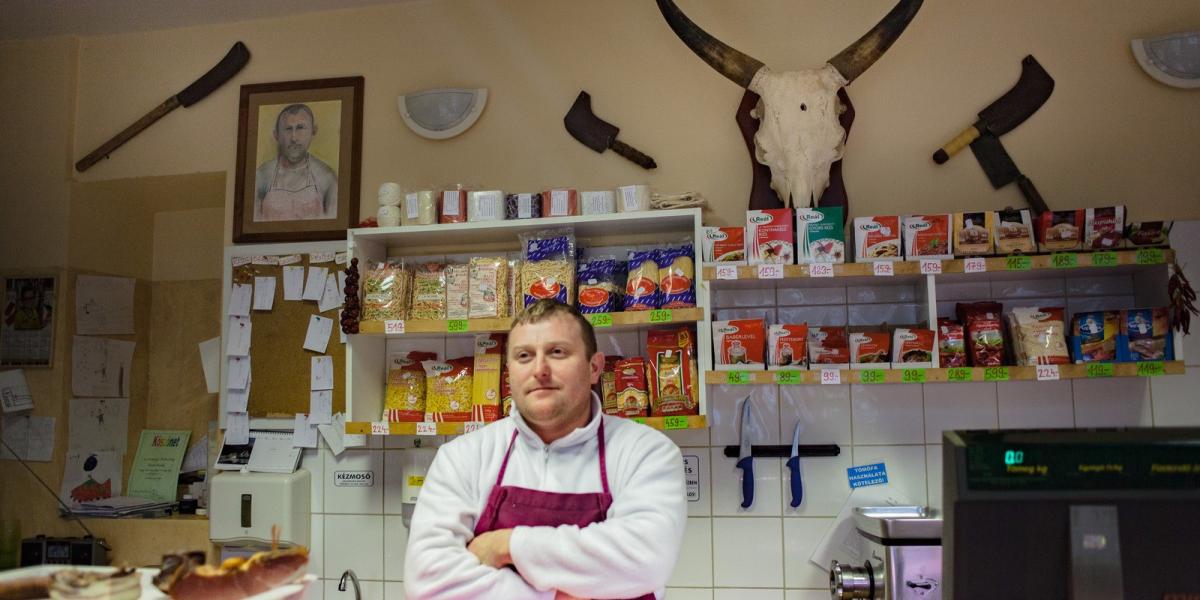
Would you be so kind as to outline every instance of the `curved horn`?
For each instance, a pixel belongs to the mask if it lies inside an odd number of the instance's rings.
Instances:
[[[758,70],[763,67],[763,63],[725,44],[702,29],[692,21],[670,0],[657,0],[657,4],[670,27],[685,44],[702,59],[720,73],[742,87],[747,88]]]
[[[922,0],[901,0],[876,26],[829,61],[849,83],[863,73],[877,60],[882,56],[904,31],[922,5]]]

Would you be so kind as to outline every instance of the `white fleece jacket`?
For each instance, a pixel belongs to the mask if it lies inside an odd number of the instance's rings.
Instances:
[[[411,523],[405,561],[405,591],[409,600],[471,598],[552,599],[556,589],[584,598],[632,598],[652,591],[661,599],[678,556],[686,521],[686,497],[681,454],[677,446],[660,432],[626,419],[601,415],[599,400],[593,397],[593,417],[588,424],[546,446],[517,413],[440,447],[424,482]],[[503,484],[553,492],[600,492],[597,434],[600,418],[604,418],[608,481],[613,500],[605,521],[587,526],[515,527],[509,550],[518,572],[484,566],[466,549],[495,482],[514,428],[519,431]]]

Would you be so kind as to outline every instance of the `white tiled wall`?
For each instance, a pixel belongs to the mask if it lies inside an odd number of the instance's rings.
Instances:
[[[709,390],[709,430],[670,432],[685,455],[699,458],[700,496],[689,504],[689,518],[679,562],[669,581],[668,596],[674,600],[817,600],[828,598],[826,569],[807,560],[850,492],[845,470],[852,465],[885,462],[892,488],[915,502],[941,506],[941,431],[956,428],[1009,428],[1137,425],[1200,426],[1200,342],[1186,341],[1187,375],[1137,379],[868,386],[711,386]],[[306,451],[302,462],[323,485],[313,486],[313,558],[309,569],[323,578],[309,593],[309,599],[353,598],[352,593],[336,591],[341,571],[352,567],[361,579],[365,598],[402,599],[402,568],[407,533],[401,521],[399,455],[413,438],[389,438],[386,443],[334,457],[327,449]],[[713,294],[717,318],[756,316],[803,320],[823,324],[845,324],[848,318],[882,323],[916,297],[911,288],[893,287],[781,288],[777,290],[728,290]],[[738,443],[738,403],[749,393],[753,403],[751,430],[756,444],[789,443],[796,421],[803,421],[802,443],[837,443],[843,448],[840,457],[802,459],[805,501],[796,509],[790,508],[786,468],[779,459],[759,459],[755,465],[755,504],[749,509],[740,508],[739,472],[723,454],[723,446]],[[1129,302],[1127,278],[1099,277],[1047,282],[965,282],[939,286],[940,312],[949,315],[956,301],[1003,296],[1006,306],[1070,300],[1074,306]],[[1200,283],[1200,223],[1180,223],[1174,244],[1193,282]],[[331,484],[338,469],[375,470],[373,487],[339,488]],[[605,350],[629,354],[642,351],[636,335],[624,334],[600,340]],[[454,355],[459,349],[439,345],[436,350]],[[407,349],[389,342],[389,350]]]

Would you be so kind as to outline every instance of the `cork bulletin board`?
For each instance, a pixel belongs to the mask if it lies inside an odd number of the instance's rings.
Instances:
[[[346,266],[335,261],[336,252],[316,250],[325,256],[305,251],[288,252],[284,244],[258,249],[263,252],[275,250],[269,254],[251,256],[235,256],[226,261],[225,309],[223,318],[228,321],[229,294],[233,284],[255,284],[255,277],[275,277],[275,289],[271,310],[250,310],[252,328],[249,354],[251,362],[251,379],[247,410],[251,418],[292,419],[296,413],[309,413],[311,358],[322,355],[332,357],[334,387],[332,397],[332,413],[344,412],[346,404],[346,346],[340,340],[339,310],[341,306],[321,312],[315,300],[285,300],[284,267],[277,263],[286,256],[298,257],[298,261],[286,266],[303,267],[307,283],[310,267],[320,267],[336,277]],[[324,354],[303,348],[313,314],[331,319],[334,323]],[[224,357],[226,337],[222,341],[222,361]],[[340,253],[344,257],[345,247],[343,242]],[[314,256],[323,262],[313,262]]]

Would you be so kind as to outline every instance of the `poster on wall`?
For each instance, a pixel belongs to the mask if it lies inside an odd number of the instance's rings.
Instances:
[[[3,313],[0,317],[0,367],[51,367],[53,358],[54,324],[56,301],[56,278],[52,276],[38,277],[13,277],[4,279]]]

